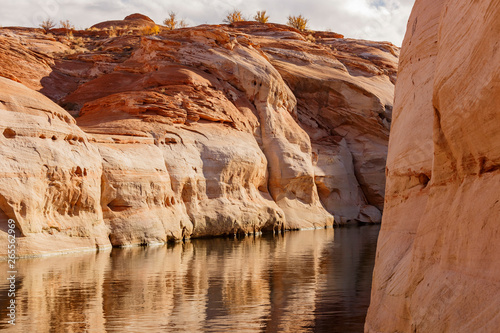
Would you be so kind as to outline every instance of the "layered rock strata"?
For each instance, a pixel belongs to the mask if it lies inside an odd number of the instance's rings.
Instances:
[[[64,148],[49,144],[33,163],[27,163],[31,158],[9,162],[0,171],[7,182],[16,182],[30,169],[39,171],[19,191],[26,203],[11,194],[14,185],[0,186],[3,203],[2,226],[13,217],[27,243],[41,235],[49,240],[54,236],[84,238],[91,246],[150,244],[185,238],[289,229],[314,228],[333,225],[333,214],[338,224],[353,221],[380,222],[384,193],[384,166],[391,115],[398,49],[388,43],[349,40],[333,33],[303,34],[286,26],[245,22],[230,26],[202,26],[165,32],[152,36],[141,36],[138,30],[122,31],[118,37],[111,36],[107,27],[114,22],[106,22],[88,31],[76,31],[71,35],[58,29],[51,38],[34,29],[3,29],[0,36],[7,46],[0,48],[0,58],[6,65],[1,70],[3,90],[1,98],[5,116],[0,119],[0,130],[6,133],[1,139],[12,147],[1,156],[13,156],[26,139],[36,148],[38,142],[55,143],[62,137],[43,134],[47,141],[41,141],[41,133],[54,131],[61,121],[65,123]],[[28,195],[39,188],[59,193],[51,182],[52,168],[56,166],[63,182],[57,184],[64,190],[79,177],[79,196],[75,203],[64,196],[51,195],[64,202],[49,209]],[[144,16],[132,15],[116,26],[138,27],[152,24]],[[39,113],[37,123],[21,121],[27,111]],[[57,228],[46,227],[47,220],[59,221],[57,213],[67,224]],[[38,97],[43,101],[44,108],[32,109]],[[78,220],[92,221],[93,230],[84,223],[79,230]],[[34,137],[23,134],[23,127],[38,133]],[[59,165],[55,156],[59,153],[68,158]],[[26,87],[40,91],[59,105],[30,90]],[[45,113],[61,116],[41,121]],[[50,250],[64,250],[72,247],[60,246]],[[16,63],[20,51],[26,57]],[[85,147],[84,153],[77,150],[79,144]],[[24,215],[22,206],[33,213]],[[88,205],[80,208],[84,196]],[[51,170],[43,173],[44,164]]]

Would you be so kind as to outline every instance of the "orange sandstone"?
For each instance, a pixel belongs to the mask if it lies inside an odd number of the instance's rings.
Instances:
[[[500,324],[500,232],[498,226],[500,211],[500,133],[497,128],[500,118],[500,40],[499,1],[440,1],[417,0],[410,18],[401,54],[387,166],[387,186],[385,210],[378,245],[371,302],[365,328],[365,332],[496,332]]]
[[[87,31],[73,31],[73,38],[60,28],[47,36],[36,29],[0,28],[2,89],[1,148],[0,222],[3,226],[10,217],[17,221],[23,245],[18,254],[30,254],[114,245],[151,244],[191,237],[256,233],[267,230],[318,228],[352,221],[380,222],[384,198],[384,168],[392,109],[393,90],[399,50],[391,44],[345,39],[341,35],[325,32],[308,35],[283,25],[246,22],[220,26],[202,26],[163,32],[154,36],[141,36],[141,29],[155,24],[149,18],[134,14],[121,21],[104,22]],[[109,33],[112,26],[117,37]]]

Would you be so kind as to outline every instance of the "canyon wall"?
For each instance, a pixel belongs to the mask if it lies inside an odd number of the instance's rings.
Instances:
[[[365,332],[497,332],[500,325],[500,231],[499,225],[500,209],[500,85],[500,1],[444,1],[417,0],[410,18],[401,53],[387,165],[387,187],[382,229],[379,237],[371,303],[365,327]]]
[[[0,226],[0,239],[6,239],[7,219],[15,219],[18,233],[18,255],[26,255],[100,247],[159,243],[186,238],[323,227],[354,222],[380,222],[384,198],[384,170],[399,49],[389,43],[351,40],[331,32],[303,33],[283,25],[243,22],[227,26],[202,26],[145,35],[141,27],[152,25],[151,20],[140,15],[132,15],[121,21],[105,22],[85,31],[67,31],[58,28],[47,35],[34,28],[0,28],[0,113]]]

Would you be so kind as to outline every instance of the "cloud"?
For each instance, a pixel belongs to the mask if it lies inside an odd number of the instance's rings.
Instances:
[[[312,0],[308,1],[300,0],[279,0],[271,2],[264,0],[245,1],[241,0],[187,0],[183,1],[163,0],[18,0],[3,3],[0,15],[0,26],[37,26],[44,18],[51,17],[56,21],[68,19],[78,27],[84,28],[106,20],[122,19],[129,14],[138,12],[147,15],[160,24],[166,17],[169,11],[175,11],[180,18],[185,18],[190,25],[206,24],[220,24],[227,13],[234,9],[241,10],[247,17],[251,18],[257,10],[267,10],[271,22],[286,23],[288,15],[296,15],[301,14],[309,19],[310,28],[316,30],[324,30],[328,29],[343,34],[347,37],[375,40],[388,40],[397,45],[401,45],[407,22],[414,0]]]

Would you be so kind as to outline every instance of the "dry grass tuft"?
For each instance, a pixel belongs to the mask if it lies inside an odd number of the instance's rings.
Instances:
[[[56,25],[52,19],[50,18],[48,18],[43,21],[42,22],[39,26],[43,29],[45,34],[49,33],[51,29],[53,29]]]
[[[227,14],[225,20],[224,18],[223,22],[231,24],[236,22],[245,21],[245,20],[240,10],[234,10],[233,11]]]
[[[169,11],[169,16],[168,18],[164,20],[163,24],[166,26],[167,30],[172,30],[180,28],[184,28],[188,26],[188,25],[183,18],[179,21],[176,17],[177,15],[175,12],[171,11],[170,13]]]
[[[301,31],[303,31],[307,30],[307,27],[308,19],[305,18],[301,15],[297,16],[288,16],[288,20],[287,25],[292,27]]]
[[[307,41],[312,42],[316,42],[316,39],[312,34],[308,34],[305,38]]]
[[[263,11],[257,11],[256,15],[254,16],[254,20],[260,23],[268,23],[269,17],[270,16],[266,15],[266,11],[265,10]]]
[[[60,22],[60,26],[65,29],[70,30],[74,30],[75,28],[75,26],[68,20],[61,20]]]
[[[143,35],[155,35],[159,33],[160,31],[160,27],[156,25],[155,25],[151,27],[146,27],[142,28],[141,33]]]
[[[111,26],[107,31],[108,37],[113,38],[113,37],[117,37],[118,33],[116,28],[113,26]]]

